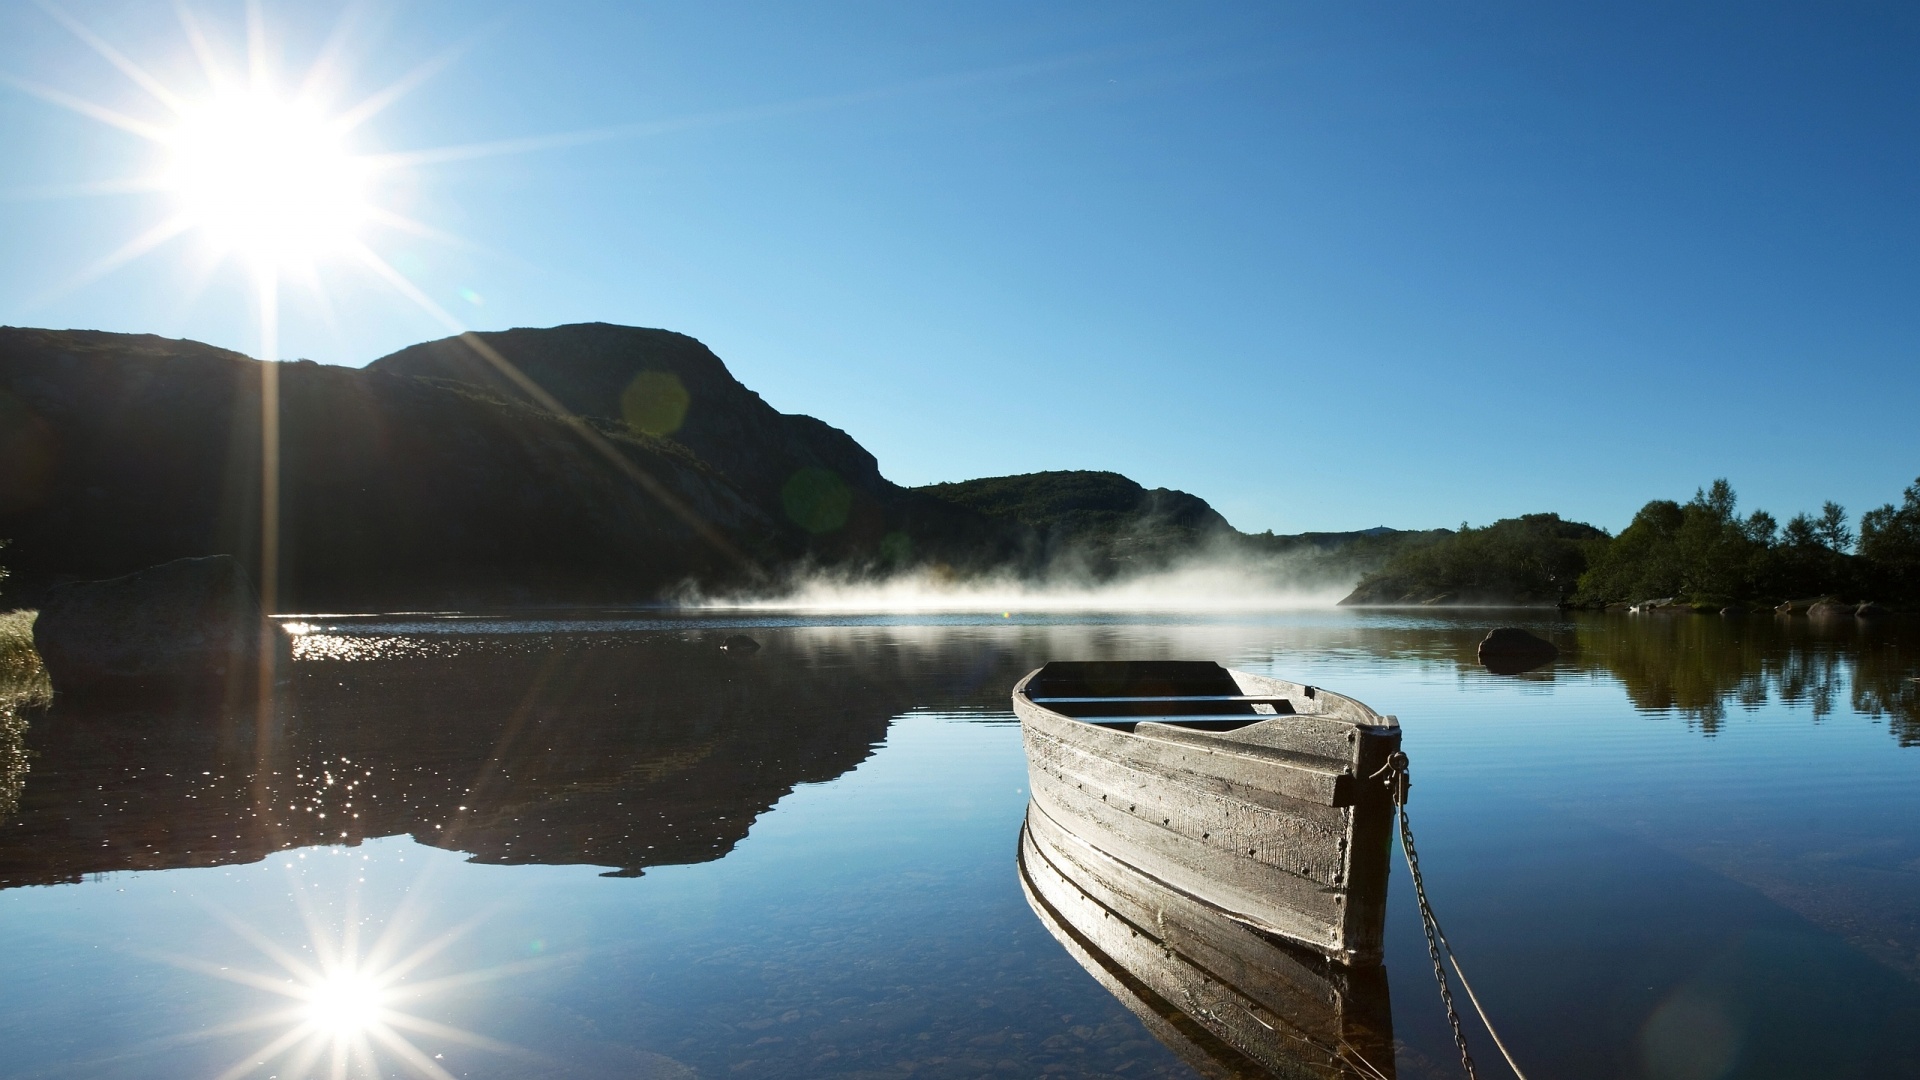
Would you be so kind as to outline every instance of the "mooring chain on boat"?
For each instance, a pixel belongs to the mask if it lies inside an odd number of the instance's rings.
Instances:
[[[1477,1073],[1454,1002],[1442,957],[1444,952],[1476,1012],[1513,1073],[1521,1080],[1527,1079],[1499,1036],[1473,990],[1433,912],[1425,890],[1407,809],[1410,774],[1408,758],[1403,752],[1395,751],[1369,779],[1383,780],[1389,789],[1396,808],[1402,849],[1410,872],[1435,977],[1464,1069],[1470,1080],[1477,1080]]]

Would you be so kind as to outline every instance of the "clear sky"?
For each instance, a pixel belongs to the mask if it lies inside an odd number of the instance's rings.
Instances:
[[[318,56],[335,58],[311,84],[335,114],[398,82],[404,91],[342,138],[360,156],[492,144],[488,153],[403,157],[369,183],[368,202],[423,229],[363,221],[354,234],[417,298],[357,260],[328,255],[280,285],[279,355],[354,366],[460,323],[480,330],[597,320],[674,329],[701,338],[772,404],[844,427],[902,484],[1048,469],[1103,468],[1199,494],[1250,531],[1438,526],[1548,509],[1618,530],[1647,498],[1684,497],[1718,475],[1781,518],[1832,497],[1857,512],[1895,498],[1920,467],[1920,8],[1889,4],[1032,4],[456,3],[261,5],[260,84],[293,96]],[[258,354],[262,337],[252,278],[196,227],[102,273],[102,261],[176,213],[179,190],[97,191],[162,169],[172,150],[85,114],[102,108],[166,131],[179,117],[121,68],[133,69],[191,110],[212,92],[190,35],[170,3],[0,3],[0,322],[185,336]],[[248,71],[244,6],[184,0],[216,70]]]

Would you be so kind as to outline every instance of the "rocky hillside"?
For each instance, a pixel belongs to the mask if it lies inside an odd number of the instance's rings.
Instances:
[[[780,414],[740,385],[704,347],[680,334],[591,325],[480,336],[493,351],[534,378],[576,416],[564,417],[460,358],[457,341],[420,346],[359,370],[303,362],[269,365],[199,343],[95,332],[0,329],[0,537],[11,538],[7,603],[27,605],[57,580],[111,576],[175,558],[229,552],[260,572],[262,381],[278,383],[279,608],[307,610],[653,600],[692,580],[710,587],[752,583],[803,561],[1006,560],[1026,546],[1017,529],[888,483],[854,440],[814,419]],[[677,425],[658,422],[663,374],[678,379],[685,395]]]
[[[1031,528],[1045,563],[1071,560],[1104,575],[1157,566],[1215,540],[1241,536],[1225,519],[1198,496],[1166,488],[1148,489],[1121,474],[1102,471],[1053,471],[929,485],[915,490],[985,515]]]
[[[53,583],[114,576],[178,558],[230,553],[284,612],[658,601],[686,590],[774,589],[811,568],[860,576],[928,566],[961,576],[977,571],[1109,577],[1156,569],[1197,553],[1254,557],[1290,568],[1286,581],[1356,580],[1416,535],[1389,530],[1296,536],[1242,535],[1201,498],[1106,472],[1047,472],[906,489],[885,479],[872,455],[844,432],[812,417],[781,413],[739,382],[700,341],[664,330],[587,324],[461,336],[413,346],[357,370],[304,362],[265,364],[213,346],[141,335],[0,328],[0,533],[12,573],[0,606],[32,606]],[[262,580],[262,400],[276,399],[279,556],[273,582]]]

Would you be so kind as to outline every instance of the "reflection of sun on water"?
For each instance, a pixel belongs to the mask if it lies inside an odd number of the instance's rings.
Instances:
[[[386,990],[364,972],[343,971],[332,974],[319,983],[306,987],[306,1021],[319,1029],[339,1037],[363,1033],[383,1018]]]
[[[409,1075],[452,1080],[445,1055],[472,1050],[523,1057],[526,1052],[499,1041],[419,1015],[418,1009],[483,984],[545,966],[552,961],[544,956],[422,978],[423,972],[484,921],[480,915],[422,934],[435,915],[416,882],[369,946],[361,947],[360,930],[375,921],[362,918],[357,882],[339,893],[332,889],[313,890],[296,875],[293,894],[306,926],[305,943],[290,949],[252,925],[222,915],[230,927],[271,962],[263,971],[178,955],[170,963],[263,992],[282,1004],[226,1023],[164,1041],[171,1042],[222,1039],[247,1033],[265,1033],[265,1040],[240,1057],[214,1080],[270,1075],[286,1080],[307,1077],[349,1078]],[[319,913],[330,906],[343,916],[337,923]],[[347,849],[320,849],[337,856]]]

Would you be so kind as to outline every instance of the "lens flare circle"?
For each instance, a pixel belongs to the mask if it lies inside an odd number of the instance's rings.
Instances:
[[[177,196],[184,218],[219,247],[268,265],[303,262],[348,249],[356,242],[370,212],[367,196],[368,169],[351,153],[340,127],[310,104],[284,100],[263,92],[220,94],[189,110],[168,138],[170,158],[164,185]]]

